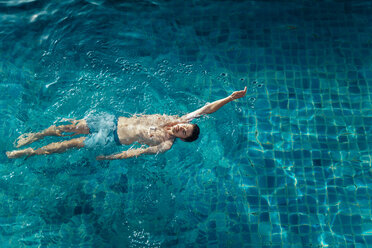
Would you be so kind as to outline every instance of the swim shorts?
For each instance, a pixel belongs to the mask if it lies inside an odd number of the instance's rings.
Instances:
[[[83,119],[85,119],[90,130],[90,134],[84,142],[85,146],[89,148],[96,147],[102,147],[116,145],[121,145],[118,137],[117,130],[117,123],[118,119],[113,115],[105,113],[98,115],[91,115]]]

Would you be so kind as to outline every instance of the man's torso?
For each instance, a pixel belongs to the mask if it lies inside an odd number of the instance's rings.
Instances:
[[[155,115],[136,115],[128,118],[126,117],[119,117],[118,121],[117,130],[118,137],[121,144],[128,145],[137,142],[142,144],[146,144],[150,146],[155,146],[167,140],[173,139],[173,137],[167,133],[164,129],[164,127],[167,123],[176,122],[179,120],[179,116],[173,116],[161,115],[157,114]]]

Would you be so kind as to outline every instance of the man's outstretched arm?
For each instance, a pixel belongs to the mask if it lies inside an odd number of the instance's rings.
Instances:
[[[95,158],[98,160],[107,160],[124,159],[132,157],[137,157],[143,154],[155,154],[164,152],[168,150],[172,147],[174,141],[168,140],[156,146],[153,146],[145,148],[130,149],[117,154],[114,154],[106,156],[102,155]]]
[[[197,118],[201,116],[206,114],[210,114],[215,112],[227,103],[237,99],[240,98],[244,97],[247,91],[247,87],[245,87],[244,90],[238,91],[233,92],[231,95],[225,98],[218,100],[206,105],[203,107],[195,111],[185,115],[181,117],[181,119],[186,121],[190,121],[195,118]]]

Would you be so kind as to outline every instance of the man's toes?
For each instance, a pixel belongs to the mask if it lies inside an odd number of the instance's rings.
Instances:
[[[8,158],[12,159],[13,158],[17,158],[18,156],[17,157],[17,152],[15,151],[10,151],[12,152],[7,151],[6,154]]]
[[[12,158],[11,152],[7,151],[6,154],[6,155],[8,158]]]

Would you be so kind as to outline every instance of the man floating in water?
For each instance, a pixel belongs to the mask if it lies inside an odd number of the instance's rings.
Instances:
[[[155,154],[165,152],[171,148],[176,138],[179,138],[184,141],[189,142],[195,141],[198,137],[199,133],[199,127],[195,124],[190,123],[194,118],[198,118],[203,115],[214,113],[224,105],[236,99],[244,97],[247,91],[247,86],[243,90],[234,92],[228,97],[215,101],[195,111],[181,117],[161,115],[145,115],[133,116],[129,118],[123,117],[119,117],[113,128],[112,133],[118,145],[129,145],[135,142],[149,146],[144,148],[129,149],[120,153],[104,156],[98,156],[97,160],[104,160],[123,159],[146,154]],[[68,136],[81,135],[87,135],[91,133],[90,125],[89,121],[84,119],[80,120],[70,120],[71,125],[52,126],[38,133],[29,133],[21,135],[16,141],[16,148],[32,143],[47,136],[67,136],[62,133],[73,133]],[[71,148],[83,148],[90,137],[81,137],[68,140],[49,144],[36,150],[30,148],[6,152],[7,158],[18,158],[23,156],[44,155],[55,153],[61,153]]]

